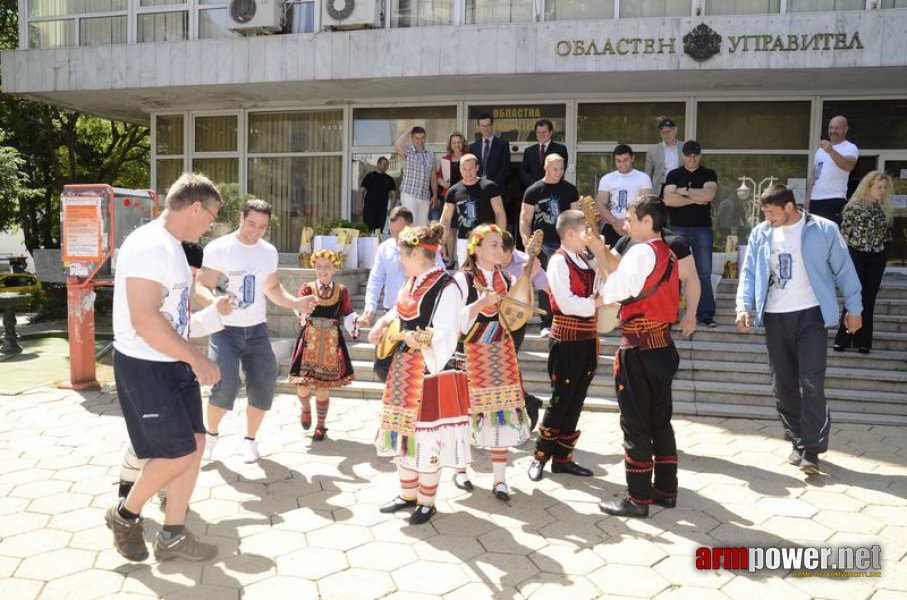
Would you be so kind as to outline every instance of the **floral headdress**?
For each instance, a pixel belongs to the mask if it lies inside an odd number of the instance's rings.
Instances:
[[[484,238],[490,233],[496,233],[500,235],[502,232],[501,228],[494,224],[480,226],[474,229],[470,237],[467,247],[468,254],[471,256],[475,255],[477,247],[481,244]]]
[[[319,258],[324,258],[330,261],[338,270],[342,265],[342,257],[339,253],[326,249],[321,249],[311,255],[310,263],[313,268]]]
[[[430,251],[438,251],[439,245],[435,244],[428,244],[423,241],[419,234],[418,230],[412,227],[405,227],[399,235],[399,243],[411,247],[418,246]]]

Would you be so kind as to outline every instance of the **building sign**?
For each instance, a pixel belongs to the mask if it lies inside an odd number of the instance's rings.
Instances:
[[[704,62],[726,50],[730,54],[740,54],[750,52],[772,52],[845,51],[865,49],[858,33],[834,32],[783,34],[752,34],[723,36],[703,22],[682,37],[682,46],[675,37],[621,38],[559,40],[555,44],[555,53],[562,57],[574,56],[629,55],[675,55],[681,47],[685,54],[698,62]]]
[[[509,105],[480,105],[474,104],[469,106],[467,113],[471,123],[475,123],[481,114],[488,114],[493,117],[496,135],[509,142],[535,142],[535,123],[540,119],[547,119],[551,121],[554,127],[554,140],[563,142],[566,125],[566,104],[531,104]],[[477,128],[474,133],[474,139],[479,139],[479,134]]]

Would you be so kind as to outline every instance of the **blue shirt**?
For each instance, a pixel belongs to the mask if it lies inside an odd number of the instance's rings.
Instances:
[[[397,240],[391,237],[379,245],[374,264],[369,274],[366,290],[365,301],[365,309],[374,313],[377,308],[379,299],[383,289],[384,295],[383,307],[388,310],[395,305],[399,292],[406,280],[400,258],[400,252],[397,244]],[[440,253],[436,253],[436,264],[443,267],[443,262],[440,257]]]
[[[835,288],[841,289],[847,314],[858,315],[862,314],[861,284],[844,241],[836,225],[829,220],[807,213],[801,213],[806,221],[801,239],[801,251],[811,287],[819,303],[826,327],[837,327],[840,316]],[[741,269],[736,300],[736,313],[747,312],[754,314],[756,326],[762,325],[769,288],[771,271],[770,259],[772,227],[766,220],[753,229],[750,235],[745,259]]]

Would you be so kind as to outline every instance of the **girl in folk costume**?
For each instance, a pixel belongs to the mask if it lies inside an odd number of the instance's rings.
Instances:
[[[312,422],[310,398],[313,387],[316,398],[317,423],[313,435],[313,441],[322,441],[326,434],[325,422],[329,406],[329,389],[346,386],[353,381],[354,373],[348,351],[340,328],[342,324],[354,339],[358,334],[356,323],[357,314],[353,311],[350,296],[346,287],[333,281],[333,277],[342,262],[339,254],[329,250],[320,250],[312,255],[311,264],[316,274],[316,282],[302,284],[297,295],[301,297],[316,296],[315,308],[311,313],[298,315],[302,326],[295,347],[288,382],[297,384],[297,394],[302,405],[300,418],[303,429],[308,430]]]
[[[467,246],[467,257],[462,270],[454,276],[466,299],[461,325],[461,340],[466,361],[472,440],[477,447],[489,449],[494,477],[493,495],[503,501],[509,501],[510,493],[506,480],[508,447],[520,445],[531,436],[514,341],[499,318],[499,303],[513,284],[512,276],[496,267],[503,261],[502,229],[493,224],[480,226],[471,232]],[[454,477],[456,487],[469,491],[473,487],[463,466]]]
[[[456,349],[463,303],[461,291],[442,267],[436,265],[436,256],[444,230],[438,223],[427,226],[407,227],[399,236],[400,260],[407,280],[401,289],[395,307],[377,321],[369,337],[370,342],[377,344],[391,323],[398,320],[403,341],[393,355],[385,387],[376,446],[379,456],[395,456],[401,487],[400,495],[381,507],[380,512],[389,513],[408,508],[415,508],[408,519],[411,524],[425,524],[436,512],[434,507],[441,467],[456,467],[468,464],[471,460],[468,403],[465,373],[449,363]]]

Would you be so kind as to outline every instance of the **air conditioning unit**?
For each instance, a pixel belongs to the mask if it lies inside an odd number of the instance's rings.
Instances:
[[[383,18],[384,4],[383,0],[321,0],[322,7],[321,24],[323,28],[335,30],[346,29],[379,28],[383,26]]]
[[[244,35],[259,33],[272,33],[282,29],[284,0],[230,0],[228,10],[229,29]]]

